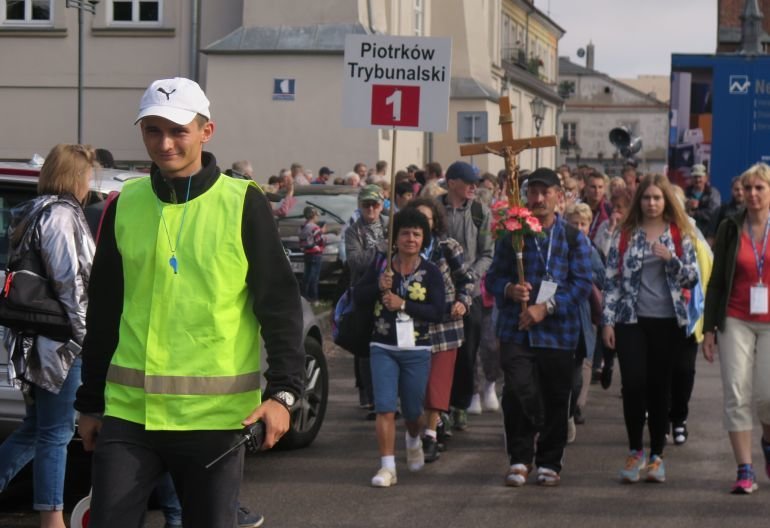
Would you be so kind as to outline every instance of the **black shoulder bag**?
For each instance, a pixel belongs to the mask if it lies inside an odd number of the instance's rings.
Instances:
[[[72,330],[68,316],[63,306],[58,299],[49,281],[40,255],[31,242],[32,233],[40,218],[41,211],[28,228],[24,236],[30,238],[26,251],[13,260],[9,259],[3,288],[0,294],[0,324],[26,335],[42,335],[58,341],[68,341],[72,336]]]

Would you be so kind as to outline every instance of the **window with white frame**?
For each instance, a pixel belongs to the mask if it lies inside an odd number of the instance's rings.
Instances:
[[[417,36],[422,36],[424,33],[424,14],[425,4],[424,0],[414,0],[414,34]]]
[[[52,16],[53,0],[0,0],[0,6],[2,6],[2,13],[0,16],[0,20],[3,24],[12,25],[51,25],[52,21]]]
[[[162,0],[108,0],[108,23],[121,25],[125,24],[130,25],[140,24],[141,25],[156,25],[161,22]]]

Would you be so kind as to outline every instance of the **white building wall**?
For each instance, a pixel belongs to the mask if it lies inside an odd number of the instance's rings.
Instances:
[[[630,126],[634,134],[642,138],[643,148],[636,157],[641,163],[641,169],[646,172],[661,172],[665,163],[667,148],[668,112],[666,106],[658,106],[642,96],[600,76],[562,76],[559,81],[571,81],[575,83],[575,94],[569,98],[560,119],[561,123],[577,123],[576,141],[582,149],[581,163],[585,162],[601,168],[601,164],[597,162],[600,152],[605,162],[612,160],[612,156],[616,149],[609,140],[609,131],[618,126]],[[561,162],[567,157],[574,163],[574,151],[567,154],[561,153]],[[557,136],[562,137],[561,124]]]

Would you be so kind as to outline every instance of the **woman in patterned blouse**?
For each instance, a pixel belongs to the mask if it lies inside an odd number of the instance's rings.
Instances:
[[[394,219],[395,249],[392,261],[392,272],[382,271],[384,264],[380,255],[355,287],[354,294],[356,304],[360,306],[374,305],[374,328],[371,341],[370,360],[375,402],[377,440],[381,457],[381,467],[370,483],[376,487],[389,487],[397,483],[395,461],[395,414],[399,398],[406,427],[407,466],[410,471],[418,471],[425,465],[421,439],[423,405],[430,367],[431,355],[430,323],[440,322],[443,317],[445,302],[445,289],[441,273],[435,265],[421,258],[420,252],[431,243],[430,228],[426,217],[414,208],[397,213]]]
[[[639,185],[628,213],[613,237],[607,260],[602,335],[605,346],[617,350],[622,380],[623,409],[630,451],[620,475],[623,482],[632,483],[640,480],[640,472],[646,466],[646,480],[654,482],[665,482],[665,468],[662,457],[667,429],[672,368],[677,355],[683,353],[688,322],[686,290],[698,283],[698,268],[692,240],[693,230],[667,179],[662,175],[647,176]],[[650,433],[650,456],[647,465],[643,449],[643,435],[646,414]]]

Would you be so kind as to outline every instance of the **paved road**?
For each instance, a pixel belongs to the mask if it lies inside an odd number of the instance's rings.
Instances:
[[[518,489],[503,487],[501,478],[506,469],[500,414],[488,413],[472,419],[470,430],[456,434],[445,457],[418,474],[410,474],[405,468],[402,431],[398,436],[399,485],[389,489],[373,489],[367,484],[379,465],[372,422],[363,421],[352,379],[352,359],[344,353],[329,349],[331,377],[330,402],[327,420],[314,445],[301,451],[269,453],[248,458],[241,500],[266,515],[268,528],[424,526],[456,528],[472,526],[581,527],[718,527],[734,525],[770,526],[770,481],[761,473],[759,491],[751,497],[735,496],[726,493],[734,478],[734,467],[720,418],[721,396],[718,368],[700,360],[690,419],[691,440],[683,447],[670,446],[666,451],[668,482],[661,484],[620,485],[615,477],[625,455],[625,440],[617,382],[608,392],[592,385],[585,425],[578,427],[578,439],[568,449],[560,488],[544,489],[533,485]],[[34,526],[30,514],[0,514],[0,526]],[[161,528],[164,522],[159,512],[150,512],[147,528]],[[755,460],[763,460],[756,448]]]

